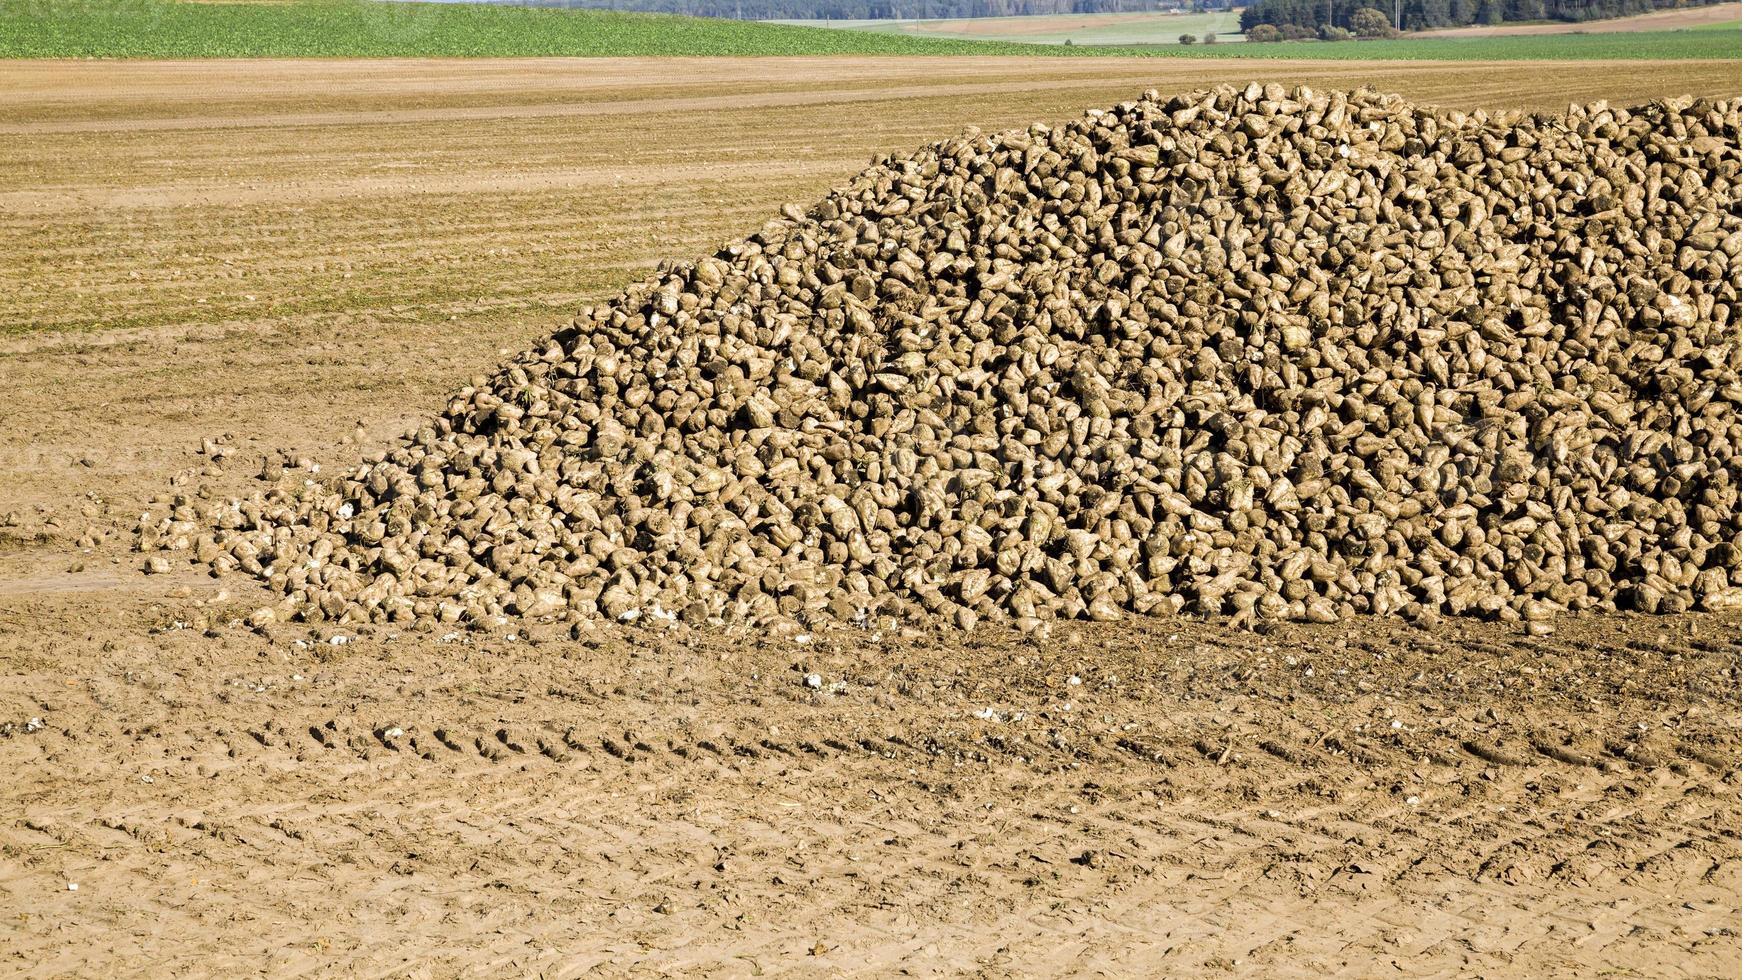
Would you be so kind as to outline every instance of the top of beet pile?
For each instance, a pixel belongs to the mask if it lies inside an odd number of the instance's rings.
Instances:
[[[737,623],[897,614],[959,623],[1170,612],[1331,621],[1355,614],[1473,614],[1527,621],[1536,630],[1559,610],[1718,608],[1742,602],[1742,314],[1742,103],[1684,100],[1623,110],[1596,103],[1559,116],[1447,112],[1368,91],[1326,93],[1255,84],[1124,103],[1065,125],[953,139],[875,164],[820,202],[702,260],[670,264],[502,367],[488,386],[464,388],[414,435],[337,480],[293,486],[143,529],[142,548],[170,548],[263,577],[286,599],[257,618],[450,622],[501,616]]]

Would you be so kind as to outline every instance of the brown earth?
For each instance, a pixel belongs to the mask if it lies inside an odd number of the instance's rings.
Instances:
[[[1574,620],[1546,640],[1457,622],[1431,632],[1382,623],[1257,635],[1183,621],[944,637],[845,630],[770,637],[607,628],[578,641],[513,622],[468,635],[275,631],[204,630],[257,595],[249,582],[138,574],[127,528],[159,495],[245,492],[265,450],[292,446],[330,469],[437,408],[447,391],[663,256],[696,254],[842,179],[869,156],[957,131],[1055,119],[1136,93],[1254,77],[1332,86],[1369,82],[1446,104],[1553,108],[1573,99],[1742,94],[1732,64],[1409,65],[818,59],[814,60],[3,64],[0,68],[0,688],[0,973],[20,975],[907,974],[1736,976],[1742,959],[1741,620],[1702,616]],[[223,463],[195,450],[229,433]]]
[[[1723,3],[1706,6],[1660,10],[1633,16],[1575,23],[1540,23],[1480,25],[1420,32],[1409,36],[1434,37],[1468,37],[1581,33],[1627,33],[1676,30],[1742,22],[1742,3]]]

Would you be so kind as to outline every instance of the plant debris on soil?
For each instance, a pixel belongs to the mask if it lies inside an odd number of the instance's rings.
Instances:
[[[253,621],[454,622],[497,616],[742,623],[897,616],[959,624],[1170,613],[1331,622],[1358,614],[1473,614],[1546,628],[1560,611],[1721,609],[1742,605],[1736,453],[1742,350],[1731,335],[1742,277],[1742,105],[1687,98],[1622,110],[1600,102],[1559,115],[1442,111],[1371,91],[1325,93],[1253,83],[1162,99],[1152,94],[1058,127],[959,137],[875,165],[824,199],[699,262],[674,263],[468,387],[403,443],[333,480],[298,479],[247,500],[177,507],[141,520],[139,546],[257,575],[286,597]]]

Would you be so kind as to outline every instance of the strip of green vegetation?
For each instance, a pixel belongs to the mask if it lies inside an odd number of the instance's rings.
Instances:
[[[661,15],[457,4],[401,3],[388,0],[303,0],[287,3],[185,3],[168,0],[0,0],[0,58],[100,58],[609,56],[866,54],[889,55],[1001,54],[1005,55],[1223,57],[1319,60],[1742,59],[1742,29],[1619,34],[1558,35],[1213,46],[1050,46],[1002,42],[920,38],[903,35]]]
[[[309,0],[287,3],[188,3],[169,0],[0,0],[0,58],[178,58],[423,56],[427,57],[889,54],[969,54],[985,50],[978,44],[678,16],[461,4],[401,3],[388,0]],[[997,45],[1017,52],[1019,45]]]

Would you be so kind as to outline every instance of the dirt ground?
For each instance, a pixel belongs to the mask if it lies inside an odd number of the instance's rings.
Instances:
[[[1252,634],[1185,620],[944,636],[845,629],[770,636],[603,627],[579,640],[540,624],[505,623],[477,633],[245,631],[218,625],[259,596],[248,581],[139,573],[129,528],[171,497],[247,493],[266,451],[286,447],[330,468],[384,443],[473,375],[665,256],[689,256],[752,230],[786,201],[808,202],[878,153],[959,131],[1055,120],[1138,92],[1257,77],[1330,86],[1370,82],[1445,104],[1555,108],[1573,99],[1742,94],[1733,64],[1416,65],[822,59],[796,60],[0,64],[0,769],[0,975],[775,975],[1742,976],[1742,618],[1574,619],[1546,640],[1469,622],[1428,631],[1385,623]]]

